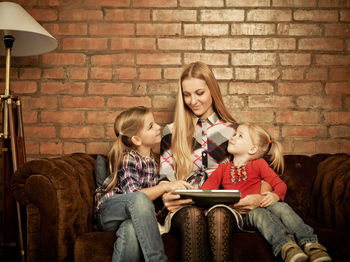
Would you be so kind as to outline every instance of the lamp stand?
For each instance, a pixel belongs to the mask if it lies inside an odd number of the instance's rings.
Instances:
[[[12,96],[10,93],[10,67],[11,49],[15,40],[13,36],[5,35],[4,37],[4,41],[6,49],[6,66],[5,89],[4,95],[1,95],[1,101],[3,116],[3,133],[0,135],[2,140],[2,160],[3,158],[2,168],[4,193],[3,200],[3,213],[2,230],[3,237],[2,241],[7,245],[15,245],[16,242],[12,244],[14,232],[10,232],[15,228],[16,212],[17,215],[18,239],[22,261],[25,261],[25,254],[23,240],[21,213],[20,205],[13,197],[11,191],[11,177],[18,168],[18,167],[26,162],[25,148],[22,116],[21,103],[18,97]]]

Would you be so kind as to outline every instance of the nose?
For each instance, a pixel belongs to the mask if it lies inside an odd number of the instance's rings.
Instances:
[[[162,129],[161,128],[160,125],[159,125],[156,123],[155,123],[157,131],[158,130]]]
[[[195,95],[191,95],[191,103],[192,105],[196,104],[198,100],[196,96]]]

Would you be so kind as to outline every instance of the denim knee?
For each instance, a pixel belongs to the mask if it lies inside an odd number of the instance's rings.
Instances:
[[[263,220],[266,218],[266,214],[267,210],[264,208],[256,208],[250,211],[249,210],[249,215],[247,215],[248,221],[249,221],[249,225],[247,226],[252,226],[256,227],[259,225],[263,224]]]
[[[133,204],[135,208],[141,212],[146,211],[150,211],[155,212],[154,204],[153,203],[146,194],[145,194],[141,192],[135,192],[133,193],[134,195]]]

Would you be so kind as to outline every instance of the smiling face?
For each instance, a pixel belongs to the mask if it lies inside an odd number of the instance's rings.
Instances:
[[[208,118],[214,111],[213,106],[213,102],[211,94],[209,89],[205,81],[201,79],[195,78],[187,78],[182,81],[182,89],[184,101],[185,103],[196,116],[202,119]]]
[[[248,127],[244,125],[240,125],[237,129],[236,133],[230,138],[227,150],[230,154],[235,155],[249,155],[252,153],[252,149],[256,146],[254,146],[248,130]]]
[[[139,138],[142,145],[150,148],[161,141],[161,129],[159,125],[155,123],[154,117],[151,111],[145,115],[145,117],[142,129],[139,132],[137,136]]]

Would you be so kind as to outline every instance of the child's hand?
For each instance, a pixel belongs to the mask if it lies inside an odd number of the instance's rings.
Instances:
[[[178,190],[192,189],[193,187],[192,185],[185,181],[179,180],[178,181],[174,181],[170,182],[167,183],[167,192]]]
[[[272,192],[265,192],[261,194],[264,196],[260,203],[260,207],[266,207],[271,205],[279,201],[280,199],[278,195]]]

